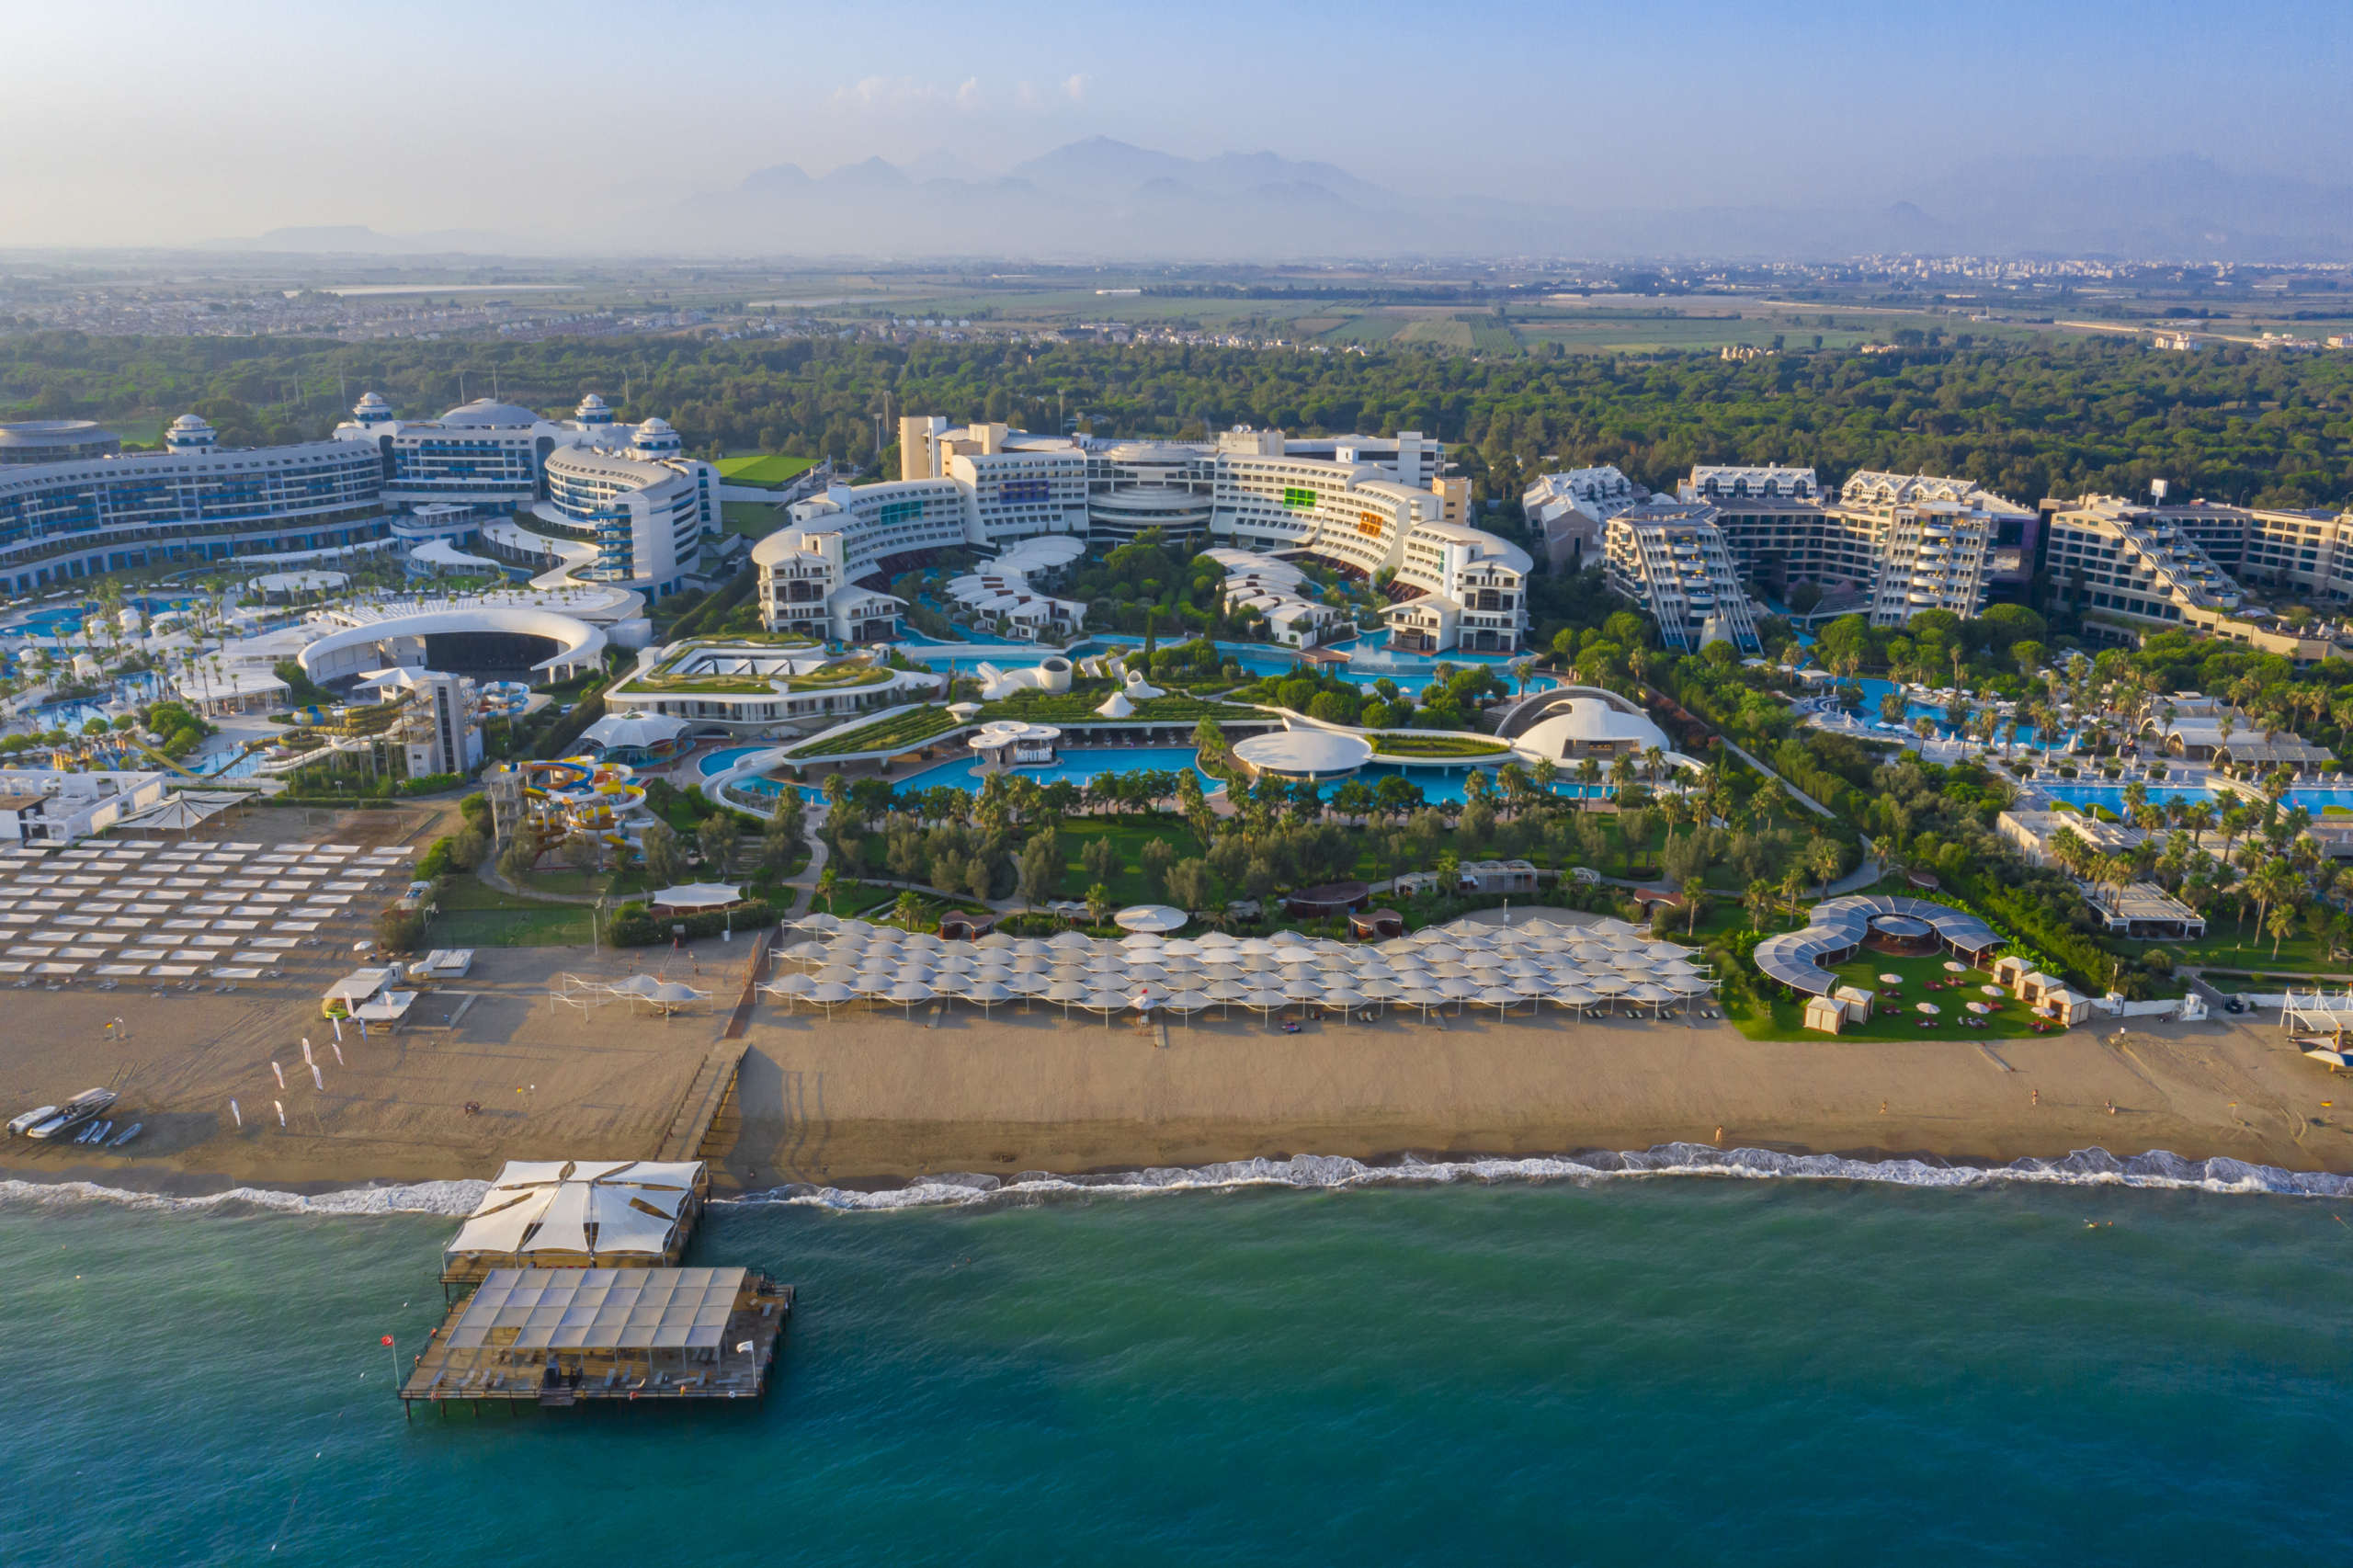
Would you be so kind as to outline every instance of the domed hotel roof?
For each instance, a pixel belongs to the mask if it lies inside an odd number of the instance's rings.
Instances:
[[[1590,745],[1601,742],[1631,743],[1635,751],[1655,746],[1664,752],[1674,750],[1674,743],[1649,718],[1622,710],[1601,699],[1579,697],[1570,701],[1564,710],[1556,710],[1514,740],[1514,747],[1520,752],[1558,760],[1570,756],[1572,744]]]
[[[487,398],[482,398],[445,413],[438,422],[445,426],[484,427],[529,426],[542,422],[540,415],[529,409]]]

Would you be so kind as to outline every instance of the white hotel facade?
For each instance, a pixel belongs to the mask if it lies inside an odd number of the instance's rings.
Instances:
[[[1381,579],[1401,600],[1386,612],[1393,643],[1417,651],[1518,652],[1527,638],[1526,578],[1533,564],[1518,547],[1461,522],[1446,520],[1442,444],[1410,431],[1391,438],[1344,437],[1290,440],[1280,431],[1238,428],[1202,443],[1116,441],[1032,435],[996,425],[954,427],[937,416],[901,420],[902,478],[893,482],[834,488],[790,509],[790,526],[756,549],[772,627],[788,623],[774,608],[817,591],[803,576],[816,559],[841,561],[826,597],[855,588],[870,596],[938,551],[968,549],[998,554],[1027,539],[1063,534],[1113,548],[1155,528],[1174,543],[1196,551],[1211,545],[1321,562],[1359,579]],[[874,623],[871,598],[827,617],[835,626]],[[785,536],[837,536],[838,543],[815,544]]]

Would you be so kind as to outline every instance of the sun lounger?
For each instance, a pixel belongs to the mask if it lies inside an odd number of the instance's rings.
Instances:
[[[620,1377],[620,1369],[617,1368],[609,1370],[601,1386],[606,1389],[610,1389],[614,1387]]]

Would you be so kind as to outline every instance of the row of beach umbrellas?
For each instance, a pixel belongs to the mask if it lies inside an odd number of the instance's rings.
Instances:
[[[1041,939],[991,936],[965,943],[819,915],[801,926],[826,935],[787,945],[782,955],[805,966],[761,987],[774,997],[826,1007],[864,999],[911,1007],[941,997],[965,1000],[984,1009],[1020,998],[1100,1013],[1158,1007],[1187,1017],[1212,1006],[1271,1012],[1291,1005],[1318,1004],[1342,1010],[1391,1003],[1429,1009],[1448,1005],[1512,1006],[1546,1001],[1579,1010],[1622,1002],[1659,1007],[1708,993],[1715,983],[1689,951],[1618,923],[1563,928],[1539,920],[1508,928],[1464,923],[1371,947],[1303,938],[1235,938],[1218,932],[1198,939],[1136,936],[1112,942],[1069,932]]]

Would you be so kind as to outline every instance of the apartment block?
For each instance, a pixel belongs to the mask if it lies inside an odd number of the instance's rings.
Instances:
[[[1663,644],[1693,653],[1710,642],[1727,641],[1745,653],[1760,651],[1760,641],[1745,589],[1716,520],[1716,509],[1704,502],[1654,500],[1620,513],[1607,526],[1605,571],[1611,589],[1643,607],[1656,623]]]

